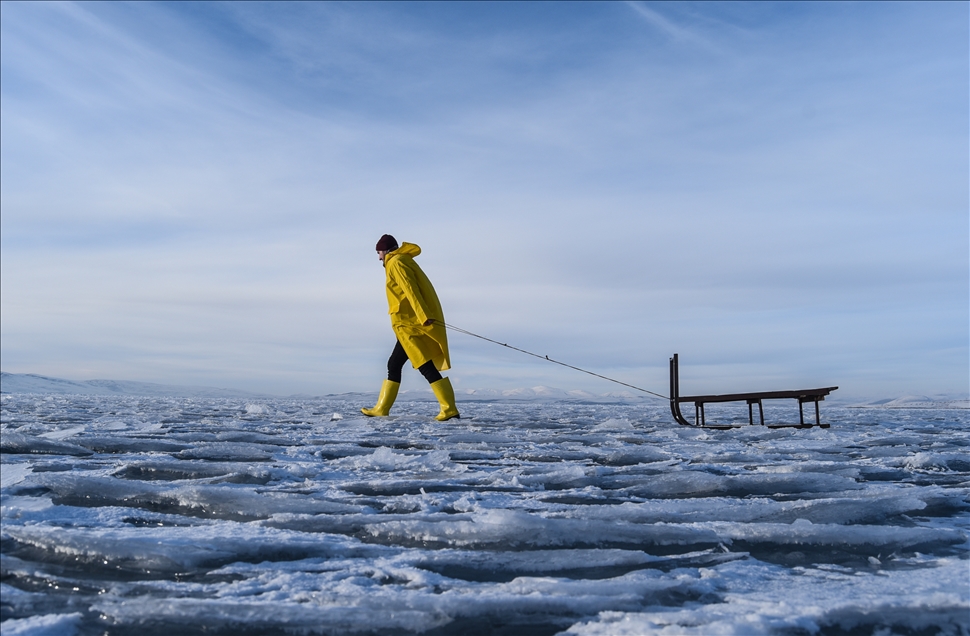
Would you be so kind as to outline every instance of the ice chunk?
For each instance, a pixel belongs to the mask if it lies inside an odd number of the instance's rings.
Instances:
[[[176,573],[203,567],[211,568],[241,560],[343,556],[370,553],[374,550],[342,537],[321,536],[245,524],[182,527],[134,526],[99,528],[74,528],[69,532],[63,532],[61,528],[39,525],[4,528],[7,536],[21,544],[30,545],[46,553],[49,560],[56,562],[61,555],[69,557],[76,563],[86,563],[90,566],[137,572]]]
[[[0,472],[0,487],[5,488],[21,482],[32,472],[32,468],[30,464],[26,463],[4,463]]]
[[[918,452],[907,457],[902,461],[901,465],[910,470],[949,471],[970,472],[970,457],[965,453]]]
[[[715,530],[725,541],[744,541],[750,543],[825,546],[874,546],[890,552],[894,550],[936,544],[951,545],[965,542],[968,536],[959,530],[950,528],[937,528],[857,525],[814,524],[805,519],[799,519],[791,524],[753,523],[741,524],[729,524],[717,522],[704,525]]]
[[[611,418],[594,427],[594,430],[599,431],[627,431],[633,429],[633,425],[628,419],[622,418]]]
[[[172,483],[158,484],[142,481],[133,481],[101,477],[76,477],[54,474],[35,477],[36,483],[50,489],[55,503],[62,505],[85,506],[113,506],[139,508],[207,518],[242,520],[260,519],[287,512],[310,514],[344,514],[369,510],[365,506],[286,492],[261,494],[229,485],[214,484],[210,485],[196,484],[189,486]]]
[[[19,619],[8,619],[0,623],[0,630],[4,636],[72,636],[76,634],[81,621],[82,615],[76,612],[67,614],[48,614]]]
[[[41,434],[40,436],[47,439],[60,440],[74,436],[85,431],[87,427],[83,425],[81,426],[76,426],[63,429],[59,429]]]
[[[575,547],[605,545],[613,546],[702,545],[715,545],[721,541],[715,532],[706,528],[661,524],[641,525],[578,519],[551,519],[525,512],[508,510],[482,510],[477,512],[413,520],[402,520],[383,522],[377,517],[364,529],[368,534],[383,541],[408,543],[419,542],[432,545],[501,548],[516,548]]]
[[[379,447],[370,455],[339,459],[334,461],[334,465],[350,467],[359,470],[375,470],[383,472],[414,471],[424,472],[449,470],[456,471],[463,471],[466,467],[452,463],[448,451],[440,450],[417,454],[397,453],[387,447]]]
[[[91,451],[74,444],[49,440],[41,437],[35,437],[21,433],[4,431],[0,439],[0,452],[12,454],[42,454],[80,456],[91,455]]]
[[[178,457],[188,459],[204,459],[218,461],[229,461],[252,462],[270,461],[273,457],[272,453],[276,450],[274,447],[258,444],[231,442],[216,442],[199,444],[193,447],[180,451]]]
[[[947,559],[937,563],[937,567],[917,570],[836,574],[823,570],[803,570],[797,578],[797,592],[791,587],[794,583],[781,568],[749,561],[736,561],[707,571],[706,579],[713,585],[735,590],[724,595],[721,601],[701,605],[687,604],[683,608],[635,612],[604,611],[595,620],[580,622],[567,629],[565,634],[605,636],[650,634],[654,633],[705,636],[716,634],[739,636],[791,633],[849,633],[872,634],[916,633],[961,634],[965,632],[968,602],[966,579],[966,561]],[[845,586],[851,587],[852,593],[845,593]]]

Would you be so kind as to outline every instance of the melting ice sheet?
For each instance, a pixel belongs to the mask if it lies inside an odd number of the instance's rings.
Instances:
[[[965,410],[824,409],[831,429],[771,430],[756,426],[718,432],[673,425],[664,405],[468,402],[459,421],[437,423],[430,402],[399,403],[392,418],[362,419],[356,402],[4,395],[2,399],[2,634],[17,634],[387,634],[589,634],[966,635],[970,630],[970,575],[968,553],[970,414]]]

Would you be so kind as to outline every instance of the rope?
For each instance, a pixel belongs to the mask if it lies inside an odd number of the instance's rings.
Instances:
[[[538,358],[578,371],[612,382],[643,392],[661,399],[668,400],[668,397],[609,377],[552,359],[547,355],[545,356],[533,353],[520,348],[485,337],[446,323],[441,322],[445,327],[454,331],[487,341]]]

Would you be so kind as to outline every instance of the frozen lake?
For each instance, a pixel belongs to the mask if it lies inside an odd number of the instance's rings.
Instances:
[[[968,520],[970,516],[970,414],[967,410],[853,409],[822,405],[830,429],[801,430],[748,427],[725,431],[691,429],[673,424],[666,404],[462,402],[462,421],[435,423],[436,403],[400,402],[392,419],[367,419],[356,415],[367,399],[268,400],[2,395],[2,634],[90,635],[411,633],[432,634],[588,634],[967,635],[970,631]]]

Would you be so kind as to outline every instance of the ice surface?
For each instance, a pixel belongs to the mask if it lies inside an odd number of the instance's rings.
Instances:
[[[752,634],[965,635],[970,634],[970,514],[970,416],[965,409],[825,408],[831,429],[772,430],[753,425],[720,432],[673,425],[665,404],[585,401],[537,387],[532,393],[464,402],[461,420],[438,424],[434,403],[402,399],[389,419],[359,416],[372,397],[321,399],[194,398],[3,394],[0,430],[2,445],[2,634],[9,634],[386,634]]]

